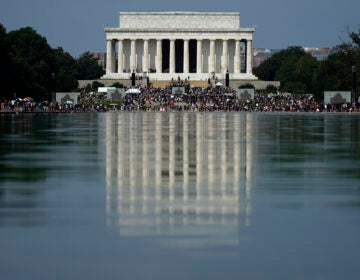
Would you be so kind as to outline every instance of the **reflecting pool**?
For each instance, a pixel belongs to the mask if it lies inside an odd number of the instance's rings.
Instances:
[[[360,242],[360,115],[339,114],[229,113],[138,113],[111,112],[95,114],[40,114],[0,115],[0,279],[294,279],[353,279],[359,276]]]

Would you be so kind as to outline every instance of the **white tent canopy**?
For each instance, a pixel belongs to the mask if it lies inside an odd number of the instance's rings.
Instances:
[[[222,87],[224,85],[220,82],[219,82],[214,85]]]
[[[136,88],[132,88],[128,89],[125,93],[141,93],[141,90]]]

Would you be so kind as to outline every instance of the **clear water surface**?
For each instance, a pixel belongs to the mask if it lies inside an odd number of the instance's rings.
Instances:
[[[360,272],[360,115],[332,114],[185,113],[109,113],[95,114],[44,114],[0,115],[0,279],[221,279],[358,279]]]

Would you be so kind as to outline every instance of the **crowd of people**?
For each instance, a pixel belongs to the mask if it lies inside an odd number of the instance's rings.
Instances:
[[[84,93],[80,94],[77,102],[61,103],[50,101],[37,102],[33,100],[18,99],[9,101],[4,98],[1,99],[1,112],[92,112],[119,111],[193,111],[197,112],[212,111],[235,111],[258,112],[360,112],[359,107],[360,102],[346,103],[326,104],[315,99],[313,95],[309,94],[302,95],[285,93],[266,93],[243,96],[238,96],[236,90],[230,88],[220,87],[198,88],[187,88],[186,92],[172,92],[172,88],[140,88],[140,93],[127,93],[123,94],[122,98],[116,101],[108,99],[106,94]]]

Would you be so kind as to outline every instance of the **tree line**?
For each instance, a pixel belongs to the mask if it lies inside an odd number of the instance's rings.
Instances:
[[[1,73],[0,78],[1,96],[9,98],[30,96],[36,99],[49,99],[52,92],[65,92],[78,90],[78,80],[90,80],[99,78],[104,74],[104,70],[88,51],[76,58],[75,58],[61,48],[51,48],[44,37],[40,35],[31,27],[27,27],[7,33],[4,26],[0,22],[0,49]],[[314,93],[318,98],[322,98],[324,91],[337,91],[344,90],[351,91],[354,87],[359,88],[359,78],[353,85],[353,72],[360,69],[360,30],[357,32],[348,32],[348,39],[335,47],[335,51],[326,60],[320,61],[316,60],[311,54],[305,52],[301,47],[293,46],[276,53],[259,65],[253,72],[260,80],[281,82],[281,88],[276,90],[294,93]]]
[[[38,100],[49,99],[52,92],[61,92],[76,91],[78,88],[78,80],[85,79],[96,79],[100,77],[104,74],[103,68],[99,65],[97,61],[88,51],[76,58],[72,57],[69,53],[64,51],[61,47],[55,48],[51,48],[44,37],[40,35],[31,27],[25,27],[15,31],[7,32],[4,26],[0,23],[0,55],[1,67],[0,82],[1,90],[0,95],[7,98],[22,97],[30,96]]]
[[[272,81],[276,80],[281,82],[281,91],[295,93],[312,93],[322,100],[324,91],[350,91],[354,88],[359,88],[359,79],[356,79],[357,71],[360,71],[360,30],[357,32],[348,32],[348,39],[342,42],[334,48],[334,52],[327,57],[327,59],[319,61],[310,54],[305,52],[302,47],[293,46],[274,54],[254,69],[254,73],[259,79],[267,81]]]

